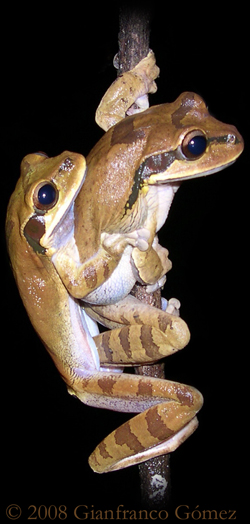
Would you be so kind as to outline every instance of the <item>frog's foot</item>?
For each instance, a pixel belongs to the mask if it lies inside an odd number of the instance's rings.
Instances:
[[[137,247],[140,251],[144,252],[148,250],[149,246],[150,232],[147,228],[142,228],[128,234],[126,234],[126,236],[128,243],[134,247]]]
[[[147,88],[145,94],[150,93],[154,93],[158,90],[156,84],[154,81],[159,75],[160,71],[159,67],[156,65],[156,61],[154,53],[150,48],[148,55],[144,58],[132,69],[130,71],[143,78],[145,83],[147,83]],[[119,52],[114,57],[113,64],[116,69],[119,69]]]
[[[166,279],[165,274],[172,268],[172,264],[168,257],[168,250],[160,245],[157,237],[155,237],[151,248],[149,247],[146,251],[136,248],[132,251],[132,257],[134,265],[138,273],[137,280],[143,284],[147,284],[146,292],[151,293],[158,289],[163,287],[165,283]]]
[[[147,56],[143,59],[132,69],[124,73],[113,82],[102,99],[97,109],[95,118],[98,125],[106,131],[119,122],[127,115],[132,115],[137,112],[144,111],[148,106],[147,97],[148,93],[155,93],[157,89],[156,84],[154,80],[159,76],[159,69],[156,64],[154,53],[150,50]]]
[[[122,254],[125,248],[127,247],[128,243],[125,236],[119,233],[111,233],[113,234],[106,233],[102,233],[101,236],[101,242],[102,246],[106,251],[112,255],[117,254],[117,253]]]
[[[155,93],[157,90],[157,86],[154,80],[159,76],[160,70],[158,66],[156,65],[156,61],[154,52],[150,49],[148,55],[139,62],[131,71],[142,79],[144,83],[144,87],[142,90],[141,96],[150,93]]]
[[[162,306],[162,310],[172,315],[179,316],[180,316],[180,308],[181,304],[179,300],[175,298],[170,298],[172,299],[167,300],[164,298],[161,299]]]
[[[149,247],[150,232],[147,228],[142,228],[137,230],[130,233],[122,234],[124,233],[115,233],[111,234],[107,233],[102,233],[101,237],[101,241],[103,248],[112,253],[122,253],[127,245],[129,245],[133,247],[137,247],[140,251],[146,251]]]
[[[145,286],[146,293],[150,294],[158,290],[159,289],[163,288],[166,282],[166,275],[164,275],[154,284]],[[171,311],[168,312],[171,313]]]
[[[133,115],[140,112],[144,111],[149,108],[149,104],[148,95],[146,94],[141,96],[140,96],[132,106],[127,110],[126,115],[128,116]]]
[[[141,78],[141,87],[139,95],[135,101],[128,109],[126,112],[126,115],[132,115],[141,112],[145,110],[149,107],[148,94],[151,94],[157,92],[157,86],[154,80],[159,76],[159,69],[156,63],[154,54],[152,50],[150,50],[147,56],[138,63],[130,72],[137,76]]]

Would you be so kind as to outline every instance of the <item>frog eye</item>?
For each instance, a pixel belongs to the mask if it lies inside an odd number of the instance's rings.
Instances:
[[[38,185],[34,193],[33,199],[35,207],[39,210],[44,211],[46,211],[54,207],[57,202],[58,198],[58,193],[57,189],[54,184],[46,182],[47,183],[42,183]]]
[[[188,133],[187,134],[183,140],[181,147],[182,152],[183,154],[187,159],[194,160],[199,157],[204,153],[206,149],[207,143],[206,137],[202,131],[196,130],[198,131],[192,131]]]

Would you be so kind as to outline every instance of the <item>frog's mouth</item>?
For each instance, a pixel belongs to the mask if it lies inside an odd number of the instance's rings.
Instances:
[[[208,170],[202,171],[198,173],[185,174],[181,175],[181,173],[176,176],[172,175],[172,177],[168,176],[167,171],[160,173],[156,173],[151,175],[150,178],[147,183],[150,185],[154,185],[167,184],[171,183],[180,182],[191,179],[195,178],[199,178],[213,174],[214,174],[228,167],[229,167],[235,163],[236,159],[226,165],[221,166]]]

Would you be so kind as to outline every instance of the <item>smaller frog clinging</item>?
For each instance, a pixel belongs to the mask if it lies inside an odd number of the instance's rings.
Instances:
[[[195,93],[182,93],[175,102],[152,107],[136,114],[136,108],[145,109],[145,94],[156,91],[155,80],[159,72],[151,51],[135,68],[116,80],[102,100],[97,112],[97,121],[106,132],[86,158],[82,154],[66,151],[53,159],[42,153],[28,154],[21,163],[21,174],[9,203],[6,222],[6,237],[13,272],[25,307],[32,323],[57,367],[71,394],[90,406],[138,414],[104,438],[88,459],[94,472],[102,473],[117,470],[175,450],[196,428],[198,423],[196,415],[203,403],[202,394],[193,387],[168,380],[122,373],[124,367],[154,362],[185,347],[189,340],[189,330],[184,321],[167,308],[163,311],[142,303],[129,293],[137,280],[150,291],[163,285],[166,273],[171,267],[167,250],[159,245],[157,233],[166,220],[173,197],[181,182],[187,179],[211,174],[228,166],[236,160],[243,150],[243,140],[234,126],[223,124],[210,115],[203,100]],[[100,335],[96,321],[111,329]]]

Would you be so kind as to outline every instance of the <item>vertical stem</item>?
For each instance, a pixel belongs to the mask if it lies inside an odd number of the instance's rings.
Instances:
[[[119,75],[133,68],[142,59],[147,55],[149,50],[150,18],[150,11],[145,3],[141,8],[125,5],[120,9],[120,29],[118,37],[119,46],[118,63],[119,68],[118,73]],[[139,470],[142,502],[146,507],[159,509],[165,506],[169,498],[170,488],[170,472],[169,455],[165,455],[147,461],[139,465]],[[161,308],[161,295],[160,290],[151,294],[146,293],[144,287],[137,283],[131,293],[145,303]],[[165,378],[164,368],[164,364],[157,364],[146,366],[139,366],[134,370],[137,374],[161,378]]]
[[[171,483],[170,460],[170,454],[166,454],[149,460],[139,465],[139,471],[141,490],[141,496],[143,504],[147,507],[157,509],[165,508],[168,503],[170,498]],[[160,290],[150,294],[146,293],[144,287],[139,284],[136,284],[131,293],[143,302],[155,307],[161,308],[161,294]],[[139,366],[135,368],[135,373],[140,375],[149,376],[157,378],[165,378],[165,365],[161,363],[144,366]]]
[[[118,75],[119,75],[131,69],[148,54],[149,48],[149,37],[150,31],[149,26],[150,12],[146,5],[143,7],[134,6],[127,3],[120,8],[119,26],[120,28],[118,36],[119,52],[119,64]]]

